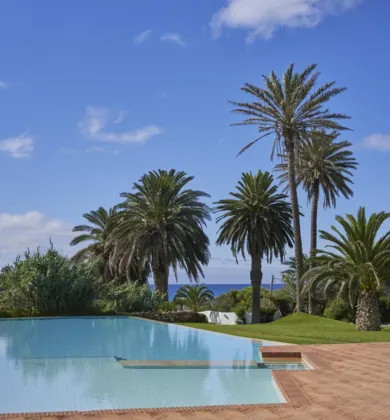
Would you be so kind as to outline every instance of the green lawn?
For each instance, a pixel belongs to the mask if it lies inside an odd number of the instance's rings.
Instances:
[[[385,328],[378,332],[359,332],[355,330],[355,326],[350,324],[316,316],[312,316],[307,314],[294,314],[268,324],[246,325],[238,325],[226,326],[211,324],[180,324],[186,326],[238,336],[298,344],[315,344],[346,343],[375,342],[390,342],[390,328]]]

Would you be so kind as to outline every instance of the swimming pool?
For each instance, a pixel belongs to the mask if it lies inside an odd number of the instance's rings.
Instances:
[[[27,412],[81,411],[113,409],[175,407],[218,405],[277,403],[285,401],[273,379],[271,369],[260,369],[255,362],[260,362],[258,347],[275,344],[268,342],[235,337],[200,330],[127,317],[76,317],[36,319],[0,320],[0,414]]]

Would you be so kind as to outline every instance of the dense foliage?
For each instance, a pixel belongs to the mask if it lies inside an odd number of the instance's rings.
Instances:
[[[27,315],[31,316],[42,315],[79,315],[91,312],[96,290],[95,285],[96,278],[91,267],[85,264],[75,264],[51,247],[45,254],[38,250],[34,252],[27,251],[23,258],[19,256],[13,264],[4,268],[0,277],[0,311],[12,313],[16,315]]]
[[[147,284],[140,284],[132,282],[117,286],[114,284],[110,284],[104,287],[102,291],[101,297],[96,303],[96,307],[102,312],[121,313],[125,313],[154,311],[158,309],[164,298],[165,297],[156,292],[152,291]]]

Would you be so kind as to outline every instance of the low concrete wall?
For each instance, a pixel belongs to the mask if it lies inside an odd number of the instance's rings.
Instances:
[[[209,323],[213,323],[223,325],[235,325],[237,320],[237,317],[235,313],[231,312],[226,312],[208,311],[204,311],[200,313],[204,314],[207,318]]]

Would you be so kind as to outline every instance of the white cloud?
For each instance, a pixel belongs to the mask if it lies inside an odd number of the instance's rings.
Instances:
[[[152,31],[151,29],[147,30],[134,37],[133,41],[135,44],[140,45],[147,41],[150,38]]]
[[[176,33],[166,33],[160,37],[160,40],[164,42],[169,42],[174,43],[184,48],[186,47],[186,44],[182,38],[180,34]]]
[[[374,134],[367,137],[360,143],[360,147],[363,148],[379,150],[384,151],[390,151],[390,134],[383,134],[377,133],[379,134]]]
[[[253,42],[255,38],[259,36],[267,38],[272,36],[275,31],[281,27],[285,27],[296,28],[300,27],[311,28],[316,26],[329,14],[339,13],[349,9],[355,6],[363,0],[227,0],[227,5],[218,11],[213,17],[210,24],[215,36],[219,35],[224,27],[230,28],[248,30],[246,42]]]
[[[118,120],[118,117],[113,117],[111,112],[107,108],[101,107],[92,107],[90,106],[86,108],[86,114],[84,119],[79,124],[81,130],[83,134],[92,139],[112,143],[141,143],[145,142],[154,136],[161,134],[164,130],[162,128],[155,125],[151,125],[130,131],[115,132],[103,130],[106,126]]]
[[[122,122],[123,121],[126,114],[126,112],[124,111],[120,111],[118,114],[118,115],[113,122],[113,124],[118,124]]]
[[[75,234],[71,231],[73,227],[63,221],[46,217],[41,212],[32,211],[22,214],[0,213],[0,237],[2,238],[0,242],[0,264],[2,265],[13,261],[18,254],[23,254],[27,247],[34,251],[39,245],[44,249],[48,248],[50,237],[56,249],[62,250],[66,254],[73,254],[76,250],[68,245]]]
[[[3,81],[0,80],[0,90],[4,90],[8,88],[9,88],[9,84],[7,82]]]
[[[23,158],[30,157],[31,153],[34,149],[34,142],[33,138],[25,135],[19,135],[21,136],[6,139],[0,141],[0,152],[4,152],[9,153],[12,157],[17,158]]]

